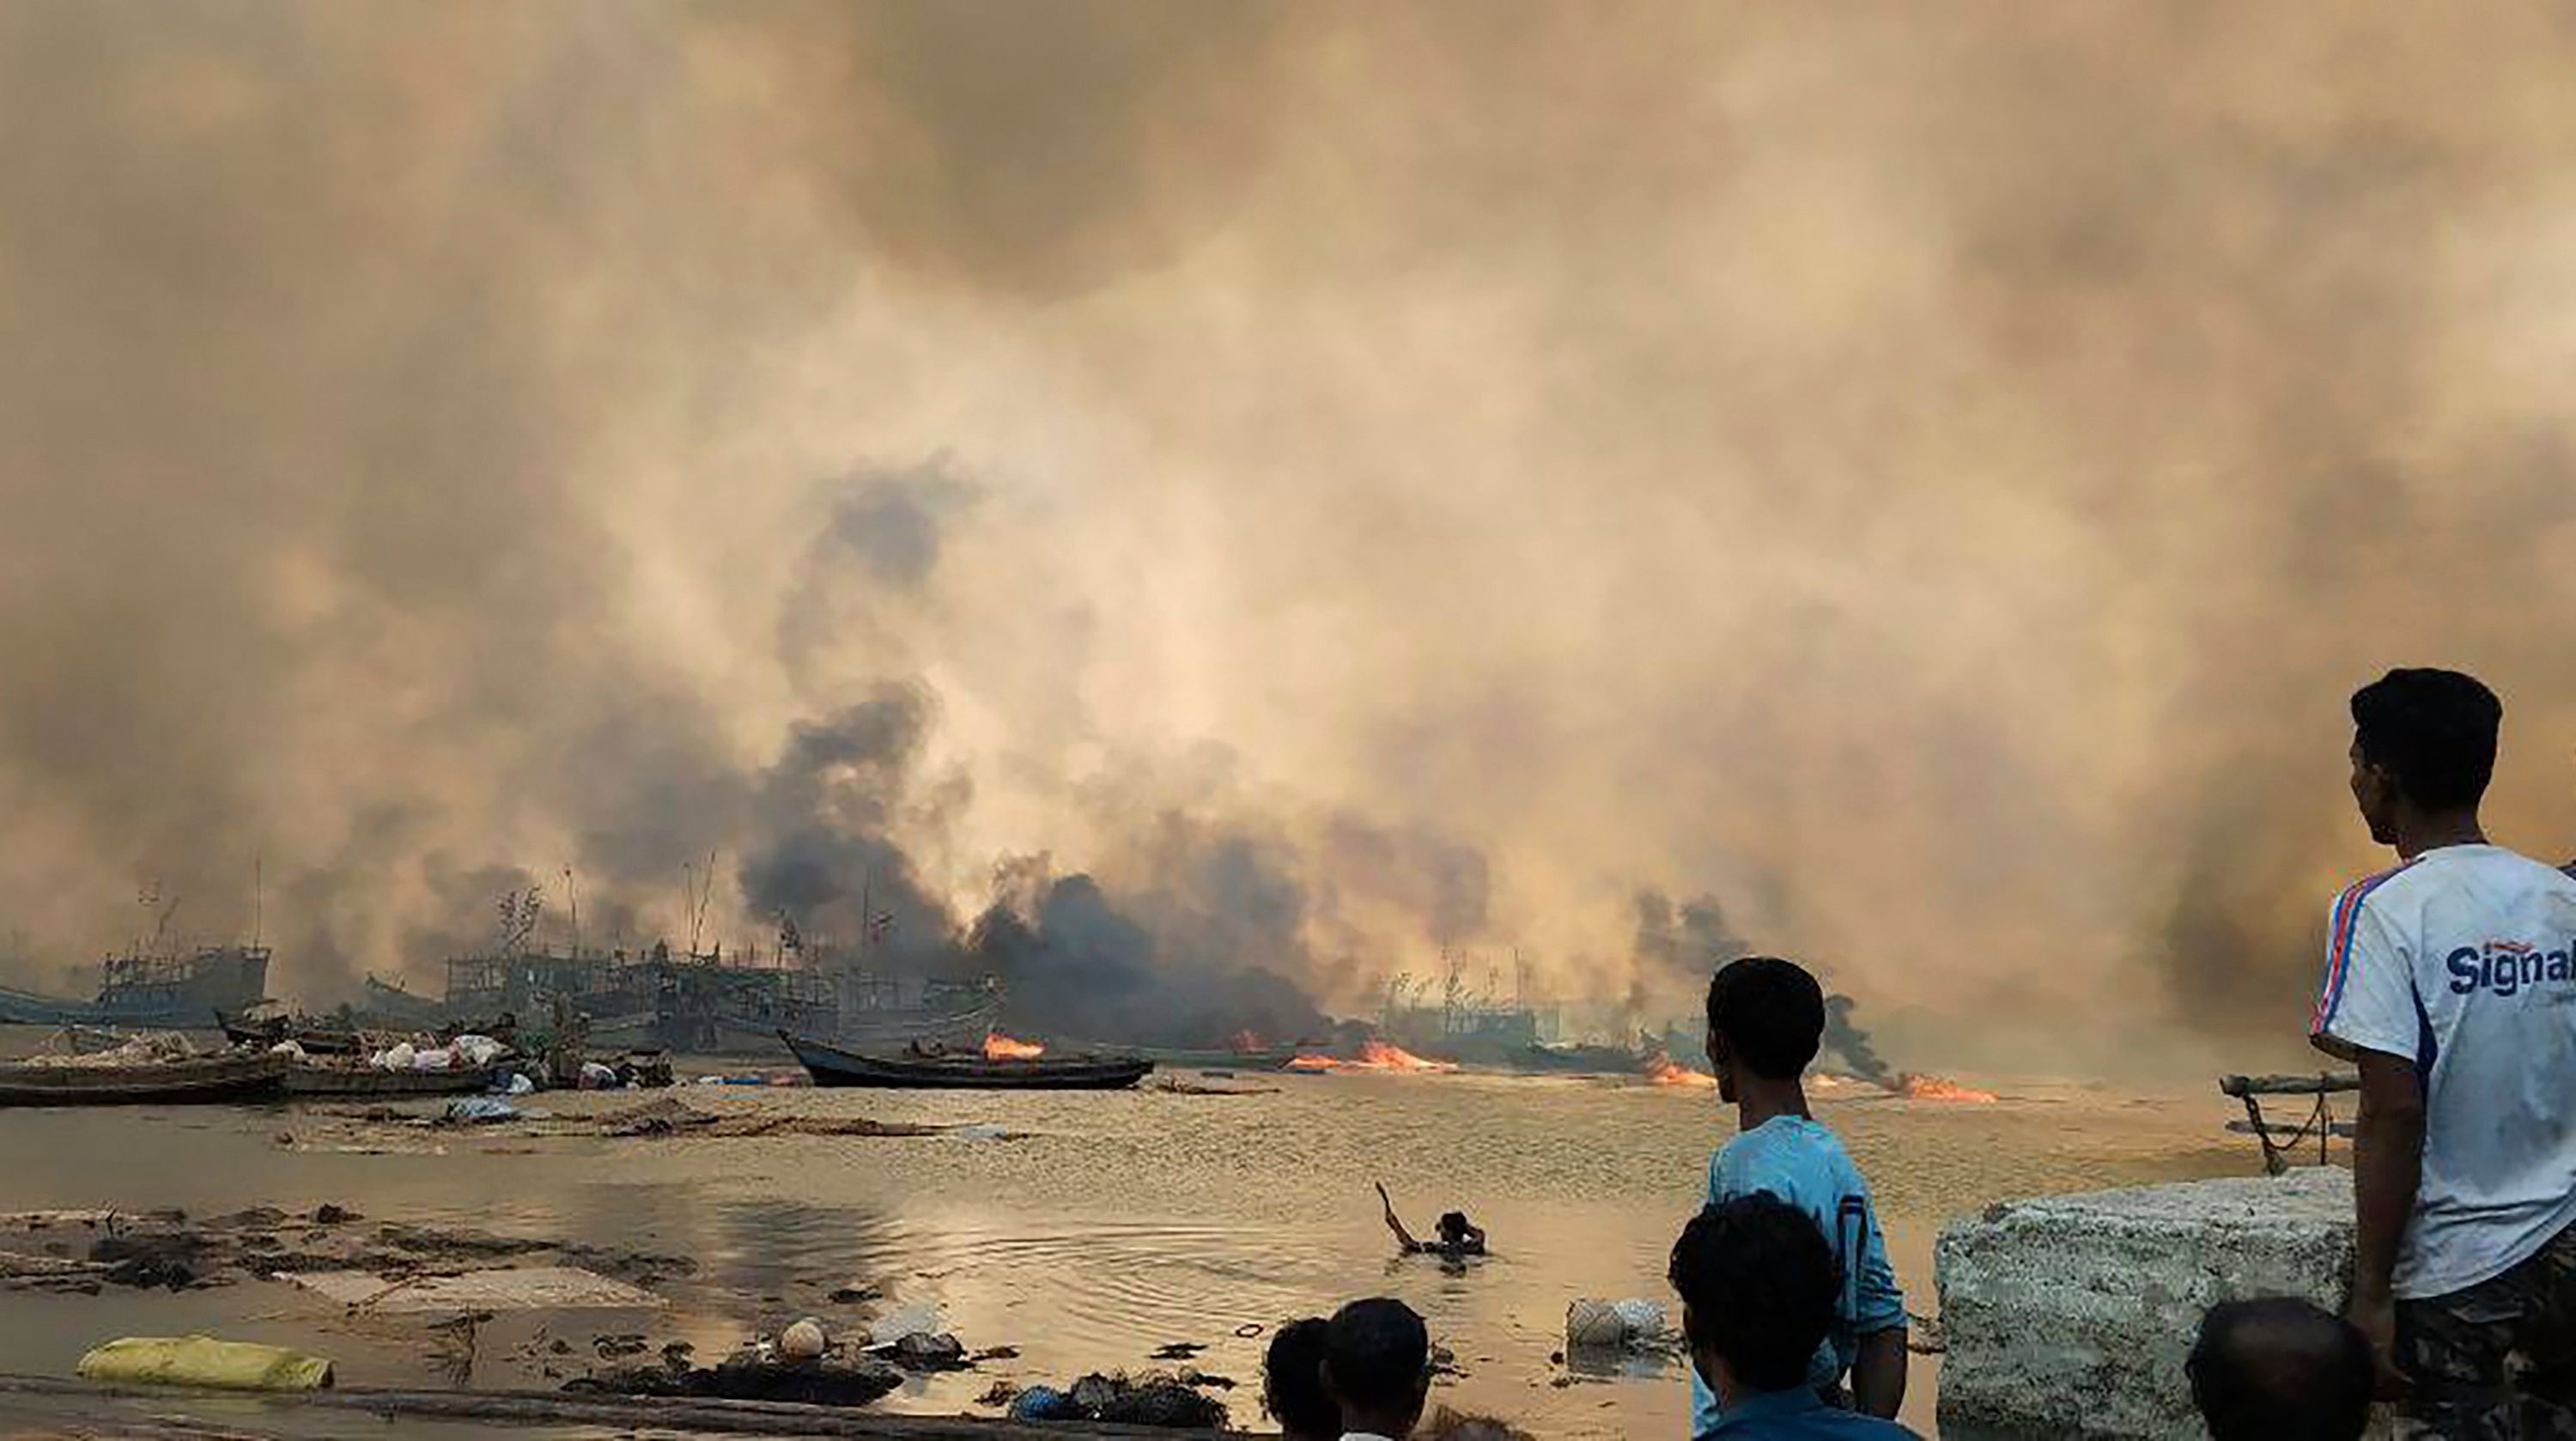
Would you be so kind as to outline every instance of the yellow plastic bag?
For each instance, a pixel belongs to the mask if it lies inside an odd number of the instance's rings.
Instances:
[[[271,1391],[304,1391],[333,1385],[332,1362],[270,1345],[225,1341],[198,1335],[182,1338],[131,1337],[114,1340],[89,1351],[77,1366],[80,1377],[97,1382],[192,1386]]]

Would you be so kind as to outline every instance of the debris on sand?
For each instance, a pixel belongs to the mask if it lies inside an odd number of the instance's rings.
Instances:
[[[730,1115],[700,1111],[674,1097],[667,1097],[589,1119],[586,1127],[594,1133],[614,1137],[645,1137],[687,1135],[742,1137],[786,1135],[904,1137],[940,1135],[949,1128],[939,1126],[881,1122],[863,1118],[758,1113]]]
[[[662,1307],[663,1299],[625,1283],[578,1267],[537,1266],[475,1270],[453,1275],[420,1275],[398,1279],[355,1270],[298,1273],[288,1278],[295,1283],[352,1309],[389,1314],[443,1314],[463,1312],[598,1309],[640,1310]],[[618,1354],[640,1354],[643,1338],[635,1336],[632,1351]]]
[[[765,1348],[747,1348],[712,1367],[688,1367],[685,1363],[620,1367],[566,1381],[564,1390],[632,1396],[713,1398],[843,1406],[866,1405],[902,1385],[901,1372],[872,1358],[826,1356],[806,1361],[791,1361]]]
[[[663,1348],[661,1363],[614,1367],[566,1382],[564,1390],[634,1396],[706,1398],[842,1406],[866,1405],[902,1384],[903,1373],[894,1366],[827,1338],[817,1322],[800,1320],[776,1337],[756,1339],[713,1367],[693,1367],[687,1360],[690,1348],[677,1342]],[[598,1346],[603,1357],[642,1353],[646,1345],[639,1336],[601,1338]]]
[[[377,1288],[418,1277],[512,1267],[567,1268],[641,1288],[696,1270],[692,1258],[590,1247],[564,1241],[394,1224],[360,1225],[354,1213],[332,1205],[310,1212],[311,1221],[266,1206],[194,1223],[179,1211],[130,1215],[50,1213],[0,1214],[0,1288],[96,1293],[104,1287],[186,1289],[241,1281],[323,1273],[361,1273]],[[68,1237],[90,1237],[84,1256],[70,1257]]]
[[[870,1348],[871,1354],[884,1356],[906,1371],[938,1371],[964,1369],[970,1365],[963,1345],[951,1334],[915,1330],[901,1336],[891,1343]]]
[[[1152,1372],[1141,1376],[1088,1374],[1066,1389],[1041,1384],[1024,1389],[1008,1399],[1007,1414],[1015,1421],[1060,1422],[1084,1421],[1180,1429],[1221,1430],[1227,1425],[1227,1407],[1192,1388],[1220,1380],[1190,1372],[1177,1376]],[[1002,1387],[987,1393],[985,1404],[993,1404]]]
[[[1280,1088],[1273,1086],[1215,1086],[1170,1075],[1161,1075],[1148,1080],[1138,1089],[1167,1094],[1202,1096],[1249,1096],[1277,1094]]]

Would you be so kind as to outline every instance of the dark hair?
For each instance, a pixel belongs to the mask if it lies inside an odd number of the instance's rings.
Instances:
[[[1710,1029],[1723,1037],[1734,1059],[1756,1075],[1769,1079],[1796,1078],[1817,1055],[1826,1018],[1822,989],[1814,977],[1796,963],[1776,957],[1746,955],[1721,967],[1712,978],[1706,1002]]]
[[[1337,1439],[1342,1429],[1340,1410],[1322,1386],[1319,1369],[1325,1357],[1327,1324],[1322,1318],[1308,1317],[1282,1326],[1273,1337],[1264,1360],[1264,1409],[1290,1433]]]
[[[1429,1344],[1424,1322],[1409,1306],[1391,1298],[1373,1298],[1350,1302],[1337,1312],[1328,1324],[1325,1358],[1338,1394],[1347,1403],[1368,1408],[1401,1406],[1416,1400],[1427,1367]]]
[[[2387,771],[2410,802],[2429,811],[2453,810],[2477,804],[2492,778],[2502,711],[2500,701],[2485,685],[2464,673],[2435,669],[2396,669],[2354,693],[2350,706],[2362,759]]]
[[[1690,1220],[1672,1249],[1668,1278],[1685,1305],[1685,1328],[1694,1347],[1722,1357],[1742,1385],[1757,1391],[1787,1390],[1802,1385],[1833,1320],[1839,1287],[1837,1260],[1821,1231],[1807,1214],[1768,1192],[1756,1192],[1708,1207]]]
[[[1441,1214],[1435,1228],[1443,1236],[1454,1235],[1462,1235],[1472,1227],[1464,1212],[1454,1210]]]
[[[2223,1303],[2207,1312],[2186,1366],[2192,1393],[2214,1441],[2359,1441],[2367,1424],[2374,1383],[2374,1365],[2367,1342],[2356,1328],[2304,1299],[2273,1298]]]
[[[1443,1405],[1436,1409],[1413,1433],[1415,1441],[1534,1441],[1530,1434],[1498,1418],[1459,1413]]]

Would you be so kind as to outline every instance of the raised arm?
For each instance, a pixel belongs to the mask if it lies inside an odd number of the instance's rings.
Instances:
[[[1383,1182],[1377,1182],[1376,1188],[1383,1205],[1385,1222],[1397,1239],[1401,1248],[1408,1253],[1422,1249],[1405,1229],[1397,1215]]]

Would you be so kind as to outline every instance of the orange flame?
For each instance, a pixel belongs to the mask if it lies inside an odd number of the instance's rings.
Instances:
[[[1993,1093],[1975,1089],[1942,1077],[1907,1073],[1899,1077],[1892,1089],[1905,1099],[1954,1103],[1993,1104],[2000,1099]]]
[[[1034,1060],[1044,1055],[1046,1048],[1043,1044],[1021,1041],[998,1032],[989,1032],[983,1043],[983,1052],[986,1059],[992,1061],[1021,1060]]]
[[[1456,1063],[1422,1058],[1388,1042],[1373,1039],[1365,1043],[1356,1059],[1343,1059],[1317,1054],[1300,1054],[1289,1063],[1290,1069],[1309,1072],[1449,1073],[1458,1070]]]
[[[1652,1083],[1659,1086],[1697,1088],[1714,1088],[1717,1084],[1715,1076],[1680,1065],[1664,1055],[1656,1055],[1649,1060],[1645,1068],[1645,1074]]]

